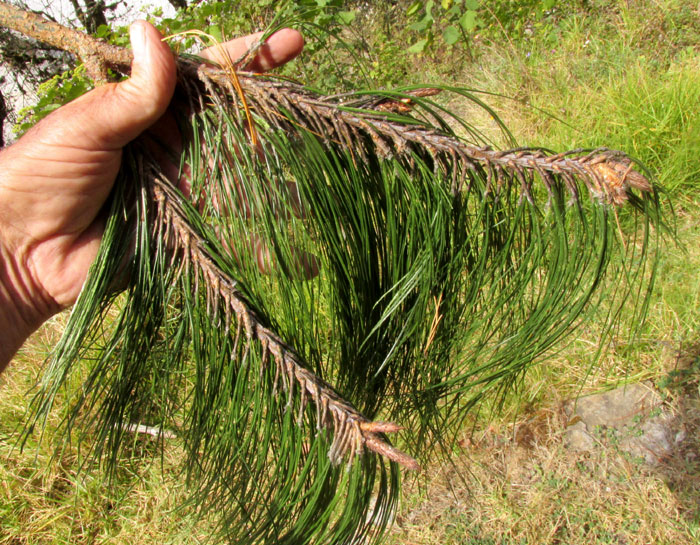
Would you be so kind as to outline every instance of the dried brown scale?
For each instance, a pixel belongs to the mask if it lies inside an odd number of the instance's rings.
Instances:
[[[224,335],[227,336],[229,335],[231,322],[230,301],[230,295],[225,291],[224,296],[225,330]],[[263,343],[263,354],[262,358],[261,371],[266,362],[267,356],[267,348]]]
[[[280,354],[275,356],[275,361],[277,365],[280,369],[280,374],[282,387],[282,391],[289,392],[290,388],[290,382],[288,374],[285,372],[284,365],[285,360],[283,354]],[[288,401],[286,409],[289,410],[289,399]]]
[[[327,404],[327,400],[324,398],[320,398],[320,404],[318,401],[319,397],[315,389],[315,385],[311,384],[307,384],[306,387],[310,394],[312,399],[316,400],[314,405],[316,410],[316,428],[319,433],[323,428],[323,420],[325,413],[323,409],[324,403]]]
[[[301,389],[301,393],[298,412],[297,419],[297,425],[301,427],[303,423],[303,418],[305,411],[307,403],[307,395],[306,380],[301,378],[300,383]]]
[[[345,423],[339,419],[337,414],[333,412],[333,421],[334,437],[328,452],[328,457],[333,463],[337,463],[340,457],[339,454],[339,448],[344,436],[345,430]]]
[[[286,406],[286,410],[291,410],[293,406],[294,396],[294,390],[296,382],[296,378],[291,367],[291,363],[288,358],[287,360],[284,360],[286,367],[288,382],[288,387],[287,391],[288,397]]]
[[[263,375],[264,370],[266,369],[269,358],[269,352],[268,347],[266,341],[261,341],[261,361],[259,371],[259,378],[261,379]]]
[[[350,461],[355,454],[355,449],[351,449],[353,443],[356,443],[355,428],[353,424],[353,420],[349,419],[345,421],[343,432],[340,437],[338,456],[337,462],[340,462],[350,451],[351,455],[348,461]]]
[[[335,451],[337,447],[338,437],[338,431],[341,425],[340,421],[337,414],[333,410],[331,413],[331,423],[327,426],[333,428],[335,432],[334,435],[333,440],[329,449],[328,454],[329,459],[333,460],[335,456]],[[326,425],[325,422],[321,425]]]
[[[331,119],[337,135],[338,133],[341,137],[341,141],[345,146],[349,150],[353,151],[353,145],[351,136],[346,125],[338,122],[338,121],[335,117]]]
[[[359,422],[355,420],[352,422],[353,430],[354,450],[355,456],[361,455],[363,450],[363,440],[362,442],[363,437]]]
[[[276,365],[275,370],[275,375],[273,381],[273,395],[277,395],[279,383],[280,367],[279,365]],[[270,354],[269,344],[266,345],[266,349]],[[275,362],[277,362],[277,358],[275,358]]]

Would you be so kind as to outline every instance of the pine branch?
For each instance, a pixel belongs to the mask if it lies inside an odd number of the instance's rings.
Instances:
[[[231,278],[216,265],[201,244],[201,236],[194,230],[176,204],[179,199],[179,195],[168,180],[159,177],[155,168],[152,173],[154,201],[157,205],[157,236],[162,240],[172,240],[175,251],[172,257],[181,257],[185,274],[189,266],[196,267],[207,281],[205,285],[208,307],[215,313],[223,306],[225,330],[229,332],[234,316],[238,325],[235,344],[242,332],[249,342],[256,340],[263,345],[263,362],[271,355],[277,368],[274,389],[277,390],[280,374],[287,378],[281,381],[283,388],[289,396],[288,408],[291,409],[291,401],[296,383],[300,389],[301,401],[298,414],[303,414],[307,401],[313,402],[317,409],[317,424],[320,428],[331,428],[334,432],[334,441],[328,454],[332,462],[339,463],[346,455],[359,456],[365,447],[411,470],[419,470],[420,466],[415,460],[382,440],[378,433],[394,433],[402,429],[394,423],[370,421],[337,394],[331,386],[313,374],[293,348],[289,346],[273,331],[263,325],[258,315],[252,310],[242,294],[236,288],[236,281]]]
[[[307,131],[321,135],[328,142],[355,153],[360,161],[375,153],[384,158],[396,156],[410,158],[412,153],[427,154],[446,172],[452,172],[452,193],[460,191],[464,177],[458,179],[458,173],[479,170],[487,174],[486,192],[501,192],[503,183],[520,182],[522,194],[533,201],[533,173],[537,174],[549,192],[557,184],[556,177],[561,178],[574,201],[579,199],[577,180],[582,180],[593,196],[602,202],[621,205],[627,202],[630,189],[648,193],[652,188],[647,179],[633,168],[633,163],[621,153],[602,149],[583,154],[575,151],[550,155],[541,150],[523,149],[500,151],[471,145],[416,121],[407,124],[406,119],[396,120],[394,113],[383,100],[374,100],[366,109],[358,108],[343,97],[324,97],[290,81],[243,72],[236,74],[187,58],[178,58],[180,79],[191,78],[210,89],[215,86],[229,90],[230,97],[238,96],[231,79],[236,78],[248,105],[267,123],[288,133]],[[371,422],[338,396],[332,388],[306,369],[301,358],[272,331],[262,326],[258,317],[235,289],[235,282],[218,269],[200,246],[194,242],[197,236],[184,218],[170,204],[174,198],[165,198],[166,192],[174,192],[160,179],[154,187],[154,195],[159,204],[161,225],[174,232],[186,262],[196,264],[207,279],[207,298],[215,309],[218,299],[223,299],[227,323],[232,311],[243,326],[246,336],[260,341],[289,379],[284,385],[295,383],[321,410],[319,425],[334,427],[336,440],[332,449],[333,458],[339,460],[354,445],[354,452],[359,453],[364,446],[412,469],[419,468],[414,460],[385,443],[374,432],[398,431],[398,426]],[[71,52],[83,60],[94,80],[105,81],[107,66],[127,74],[132,57],[129,50],[111,45],[0,1],[0,24],[58,48]]]
[[[326,139],[350,150],[358,149],[355,144],[368,138],[381,156],[406,155],[417,148],[425,150],[443,165],[459,165],[466,169],[485,169],[488,175],[487,191],[497,191],[505,173],[514,173],[521,183],[523,195],[532,200],[532,181],[526,173],[537,173],[549,192],[555,183],[554,176],[561,176],[573,199],[578,200],[577,179],[583,180],[591,194],[601,202],[622,205],[627,202],[629,191],[651,192],[652,188],[648,180],[634,168],[631,160],[620,152],[600,149],[582,154],[576,150],[550,155],[542,150],[522,149],[499,151],[469,145],[448,134],[441,133],[418,123],[411,127],[395,122],[376,104],[377,111],[346,107],[340,99],[318,95],[293,82],[242,72],[236,75],[247,101],[255,107],[257,113],[272,125],[288,131],[310,130],[323,135]],[[108,44],[84,34],[43,19],[39,16],[0,2],[0,26],[4,26],[77,55],[87,65],[89,75],[98,81],[105,81],[107,66],[128,74],[132,57],[129,50]],[[231,72],[181,57],[178,63],[181,77],[197,78],[205,84],[213,82],[235,94],[231,81]],[[458,191],[457,169],[453,168],[455,176],[452,191]],[[292,114],[293,121],[280,113],[281,108]],[[366,157],[366,148],[358,148],[362,159]]]
[[[472,127],[429,98],[444,89],[470,97],[463,89],[435,88],[323,96],[289,80],[240,71],[257,49],[256,45],[243,58],[222,69],[193,58],[178,57],[179,97],[186,107],[172,109],[184,137],[181,174],[190,184],[186,198],[151,155],[156,136],[146,136],[126,147],[100,252],[35,401],[33,415],[45,415],[76,360],[95,343],[97,356],[80,391],[75,393],[65,428],[97,418],[96,456],[106,450],[114,464],[130,422],[157,422],[177,431],[189,455],[185,463],[195,506],[222,514],[221,526],[231,540],[244,543],[357,543],[387,527],[395,503],[399,464],[417,470],[417,462],[388,444],[383,435],[400,431],[396,424],[371,420],[364,415],[407,423],[410,448],[445,446],[482,395],[503,396],[531,366],[595,311],[603,339],[619,319],[623,303],[630,298],[634,319],[644,315],[655,271],[647,259],[660,222],[658,192],[625,154],[604,149],[553,154],[539,149],[492,150]],[[86,50],[99,51],[95,77],[103,77],[105,66],[128,75],[131,54],[78,33],[21,15],[0,2],[0,23],[48,40],[82,58]],[[129,290],[115,326],[104,318],[116,275],[123,273],[124,255],[130,255]],[[315,281],[301,282],[293,274],[298,243],[317,258],[321,273]],[[251,237],[264,241],[277,266],[269,277],[259,275],[259,257],[245,245]],[[615,209],[626,203],[635,209],[632,243],[627,245]],[[448,122],[450,116],[474,138],[459,138]],[[371,451],[397,464],[359,453]],[[241,241],[234,250],[224,240]]]

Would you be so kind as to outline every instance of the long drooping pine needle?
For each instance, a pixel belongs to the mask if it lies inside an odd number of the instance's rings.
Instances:
[[[212,66],[193,58],[179,58],[178,122],[185,145],[178,180],[170,179],[152,151],[164,145],[148,133],[127,148],[101,250],[32,406],[32,423],[41,422],[81,361],[90,359],[90,369],[81,386],[67,391],[71,407],[64,429],[94,431],[93,453],[113,467],[128,447],[128,430],[143,425],[173,430],[185,449],[183,465],[192,493],[192,505],[206,515],[217,514],[219,533],[233,543],[358,543],[379,538],[390,522],[399,490],[399,464],[416,470],[416,460],[390,444],[387,434],[398,434],[404,450],[425,457],[456,434],[468,411],[487,396],[501,397],[586,320],[596,319],[604,333],[614,328],[626,304],[634,321],[643,317],[655,267],[650,259],[661,222],[657,189],[627,155],[606,149],[552,153],[537,149],[491,150],[467,120],[460,119],[431,97],[452,92],[483,106],[468,90],[437,86],[323,96],[288,80]],[[128,72],[128,51],[95,44],[101,64]],[[125,259],[129,263],[126,293],[118,298],[119,317],[104,318],[116,298],[114,277],[123,273]],[[311,280],[305,272],[311,262],[321,272]],[[14,18],[17,30],[27,31],[26,18]],[[84,48],[91,38],[75,37]],[[0,2],[0,21],[8,7]],[[617,210],[625,216],[618,229]]]

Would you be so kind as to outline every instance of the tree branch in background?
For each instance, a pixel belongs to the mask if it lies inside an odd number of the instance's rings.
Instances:
[[[6,119],[7,115],[7,108],[5,100],[1,90],[0,91],[0,148],[4,147],[4,123]]]
[[[4,28],[0,28],[0,62],[7,68],[8,76],[12,78],[20,91],[26,92],[25,86],[32,88],[52,77],[65,71],[73,62],[72,55],[68,52]]]
[[[184,9],[188,6],[187,0],[168,0],[171,5],[176,9]]]
[[[110,9],[114,9],[118,4],[118,2],[107,7],[102,0],[84,0],[84,7],[76,0],[70,0],[78,19],[88,33],[95,33],[100,25],[107,25],[106,12]]]
[[[107,78],[107,68],[116,61],[120,68],[131,63],[128,50],[112,46],[78,31],[48,20],[37,14],[25,11],[4,2],[0,2],[0,25],[60,50],[71,53],[80,59],[85,65],[89,75],[97,83],[105,82]]]

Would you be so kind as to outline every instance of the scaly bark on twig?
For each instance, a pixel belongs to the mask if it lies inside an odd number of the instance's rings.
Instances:
[[[343,104],[312,92],[294,83],[240,71],[238,78],[246,98],[259,115],[274,125],[295,131],[302,129],[317,131],[322,125],[324,135],[351,150],[368,137],[381,155],[404,154],[417,147],[427,151],[442,163],[446,161],[464,168],[485,170],[489,180],[487,191],[497,191],[505,173],[511,173],[519,180],[524,195],[531,199],[532,176],[535,172],[550,191],[556,176],[561,178],[574,199],[579,199],[576,179],[583,180],[591,194],[602,202],[621,205],[627,201],[629,189],[647,192],[653,190],[648,180],[633,168],[633,164],[623,153],[600,149],[582,154],[575,151],[551,155],[536,149],[496,150],[467,144],[453,137],[418,124],[408,126],[391,121],[382,111],[343,108]],[[108,44],[77,31],[62,26],[4,3],[0,2],[0,26],[4,26],[77,55],[86,65],[91,77],[104,82],[107,66],[128,74],[132,57],[129,50]],[[230,72],[180,57],[178,64],[181,75],[215,83],[225,88],[231,88]],[[297,114],[293,123],[279,113],[279,106]],[[453,167],[453,191],[458,190],[457,169]]]
[[[282,373],[282,387],[289,397],[288,407],[290,411],[295,387],[300,388],[299,424],[308,400],[316,405],[317,427],[334,430],[334,438],[328,457],[337,464],[347,455],[353,457],[362,454],[364,447],[412,470],[419,470],[420,466],[414,459],[388,444],[377,434],[398,432],[401,428],[394,423],[370,421],[337,394],[331,386],[311,372],[293,348],[289,346],[273,331],[265,326],[237,289],[236,282],[217,266],[200,242],[202,237],[191,227],[177,203],[181,197],[168,180],[162,179],[153,168],[149,176],[154,201],[157,205],[156,233],[163,240],[172,240],[176,255],[181,258],[185,269],[194,266],[206,281],[204,285],[208,307],[213,315],[217,315],[222,306],[226,331],[230,330],[232,318],[236,319],[237,335],[244,334],[249,342],[256,340],[263,346],[263,362],[271,356],[277,368],[275,382],[279,384]]]

